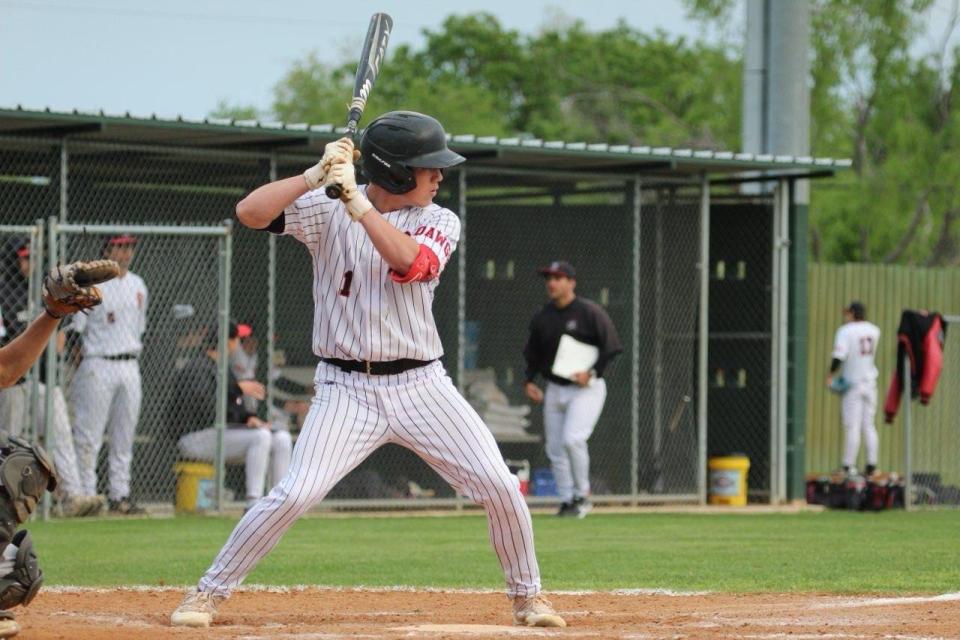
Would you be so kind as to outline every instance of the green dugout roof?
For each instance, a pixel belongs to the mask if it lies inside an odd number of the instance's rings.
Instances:
[[[612,145],[601,143],[553,141],[524,138],[502,138],[455,133],[449,136],[451,148],[468,158],[472,166],[552,172],[573,172],[608,175],[694,176],[704,172],[716,178],[719,174],[732,177],[745,172],[764,172],[767,179],[778,177],[817,177],[831,175],[852,165],[848,159],[781,156],[649,146]],[[216,150],[275,152],[318,156],[326,143],[344,133],[346,129],[329,124],[313,125],[248,120],[168,118],[99,112],[31,110],[19,107],[0,109],[0,135],[52,137],[67,137],[72,140],[145,144]]]

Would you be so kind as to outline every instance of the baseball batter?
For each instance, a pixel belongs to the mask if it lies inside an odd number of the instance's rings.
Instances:
[[[77,314],[72,325],[73,330],[82,336],[82,360],[72,385],[71,396],[74,412],[74,429],[81,483],[85,494],[95,494],[97,485],[96,467],[105,432],[109,428],[110,439],[108,459],[109,481],[108,497],[110,512],[123,515],[144,513],[130,497],[130,469],[133,453],[134,434],[139,417],[142,397],[141,378],[138,358],[142,350],[142,337],[145,330],[148,298],[147,288],[142,278],[129,270],[136,238],[128,235],[116,235],[105,239],[103,257],[116,261],[120,267],[120,276],[102,286],[105,302],[88,315]]]
[[[865,443],[866,455],[866,476],[872,475],[876,469],[878,458],[878,436],[875,425],[875,417],[877,402],[877,383],[878,373],[875,363],[875,355],[880,336],[880,328],[866,320],[865,306],[860,301],[852,301],[844,310],[844,323],[836,332],[830,373],[827,379],[827,386],[833,385],[835,373],[839,370],[848,388],[843,393],[841,407],[843,424],[845,432],[845,443],[843,460],[844,470],[848,472],[854,468],[861,442],[861,433]]]
[[[524,349],[526,364],[525,393],[532,402],[544,404],[544,425],[546,450],[556,482],[561,503],[557,516],[583,518],[590,510],[589,452],[587,442],[597,423],[605,402],[607,390],[603,375],[608,364],[622,349],[615,327],[602,306],[576,295],[576,271],[568,261],[555,261],[537,271],[545,278],[549,301],[531,320],[528,339]],[[597,348],[597,360],[589,370],[576,371],[568,378],[557,375],[552,371],[562,336],[568,336],[580,342]],[[548,381],[545,393],[535,382],[538,373]]]
[[[439,360],[443,352],[431,308],[437,282],[460,237],[460,220],[449,210],[432,203],[446,169],[465,160],[447,148],[445,131],[437,120],[423,114],[399,111],[386,114],[369,124],[359,144],[370,185],[356,186],[353,143],[348,137],[328,145],[321,161],[303,174],[259,187],[236,206],[238,218],[248,227],[291,235],[309,248],[313,263],[315,312],[313,326],[313,350],[320,358],[315,377],[315,396],[294,449],[291,467],[285,479],[243,517],[211,566],[173,614],[172,625],[209,626],[220,602],[241,582],[299,516],[322,500],[336,483],[383,444],[396,443],[415,452],[456,489],[486,508],[490,538],[503,570],[516,624],[536,626],[566,626],[542,595],[530,516],[516,477],[511,475],[489,430],[451,382]],[[322,188],[328,179],[342,186],[341,200],[329,200]]]

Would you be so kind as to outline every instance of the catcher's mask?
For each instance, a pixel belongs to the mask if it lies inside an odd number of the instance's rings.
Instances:
[[[416,187],[414,168],[444,169],[465,162],[465,158],[447,148],[446,135],[442,126],[435,118],[420,113],[408,111],[393,111],[378,117],[366,128],[360,141],[363,174],[372,182],[395,194],[407,193]]]

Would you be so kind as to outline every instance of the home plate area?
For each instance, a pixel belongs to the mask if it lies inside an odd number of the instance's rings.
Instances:
[[[904,640],[960,637],[960,594],[901,596],[846,596],[815,594],[744,594],[676,593],[654,590],[603,592],[559,592],[548,595],[569,626],[563,629],[537,629],[512,626],[510,603],[502,593],[487,591],[450,591],[405,589],[273,588],[244,587],[223,604],[213,626],[206,629],[170,628],[169,616],[182,597],[183,589],[142,587],[115,589],[51,588],[42,590],[29,607],[15,610],[25,639],[83,638],[88,640],[158,638],[324,639],[347,638],[492,638],[533,637],[671,639],[685,638],[824,639],[894,638]]]

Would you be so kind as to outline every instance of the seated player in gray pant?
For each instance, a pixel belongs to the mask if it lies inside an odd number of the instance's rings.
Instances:
[[[278,482],[287,473],[292,451],[292,440],[289,431],[284,428],[273,430],[272,425],[245,409],[243,402],[244,393],[262,400],[265,394],[263,385],[253,380],[237,380],[228,368],[226,429],[223,437],[225,462],[245,462],[246,496],[246,508],[250,507],[263,496],[269,465],[271,482]],[[170,424],[179,433],[178,450],[184,458],[208,461],[214,461],[217,446],[216,415],[216,389],[218,365],[217,333],[215,329],[207,332],[204,351],[188,362],[178,375],[169,413]],[[228,338],[228,351],[238,348],[240,338],[249,335],[250,326],[231,323]]]

